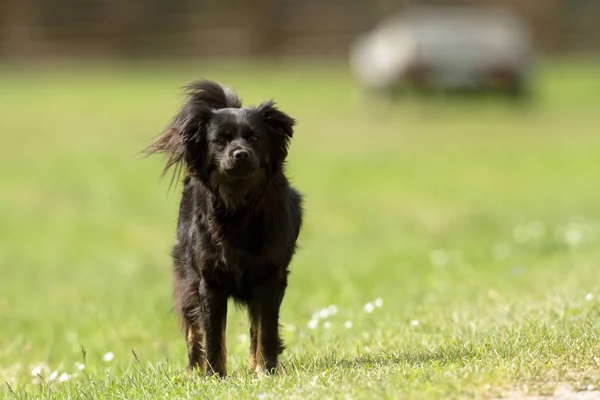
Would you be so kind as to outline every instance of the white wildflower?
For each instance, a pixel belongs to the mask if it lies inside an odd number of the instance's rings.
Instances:
[[[419,325],[419,321],[417,320],[412,320],[410,323],[411,326],[417,326]]]
[[[86,368],[85,364],[77,362],[76,361],[75,366],[78,371],[82,371]]]
[[[317,328],[319,324],[319,320],[317,319],[311,319],[308,324],[308,328],[312,330],[316,329]]]
[[[352,321],[349,320],[344,323],[344,327],[347,329],[351,329],[353,326],[353,325]]]
[[[318,314],[319,318],[323,319],[327,319],[330,315],[329,310],[328,308],[322,308],[319,312]]]
[[[448,253],[446,251],[438,249],[438,250],[433,251],[430,255],[430,260],[432,264],[436,267],[440,267],[438,268],[445,267],[448,263],[450,258]]]
[[[546,229],[546,228],[542,221],[536,220],[529,223],[529,233],[532,238],[538,239],[544,236]]]
[[[52,372],[49,377],[49,380],[52,381],[56,379],[58,375],[58,371],[56,370]]]
[[[373,312],[375,307],[374,307],[373,303],[369,302],[365,304],[363,308],[366,313],[371,313]]]
[[[523,225],[518,225],[520,226],[515,227],[513,231],[513,235],[514,239],[517,243],[524,243],[530,240],[532,236],[530,230],[527,226]]]
[[[238,341],[242,343],[244,343],[248,341],[248,336],[245,334],[239,334],[238,337]]]
[[[332,316],[337,314],[338,312],[338,307],[335,305],[330,305],[328,308],[329,314],[332,315]]]
[[[64,382],[70,379],[69,375],[67,373],[63,373],[58,377],[58,381],[60,382]]]
[[[102,359],[104,360],[102,361],[108,362],[112,361],[114,358],[114,353],[112,352],[107,352],[107,353],[103,355]]]
[[[513,266],[513,267],[511,270],[511,275],[514,277],[518,277],[522,275],[523,271],[521,267],[517,266]]]
[[[510,256],[511,252],[511,250],[508,244],[504,243],[498,243],[493,246],[492,251],[492,255],[493,259],[497,261],[501,261],[506,259]]]
[[[383,306],[383,299],[381,298],[377,298],[374,302],[375,307],[380,308]]]
[[[565,234],[565,242],[572,247],[574,247],[578,245],[581,241],[583,237],[583,232],[579,227],[575,226],[569,226],[566,231]]]
[[[330,329],[331,327],[331,322],[327,321],[325,321],[323,325],[324,328],[326,329]]]
[[[589,302],[589,301],[593,300],[594,296],[592,293],[588,293],[587,295],[586,293],[585,300]]]
[[[42,367],[41,366],[37,366],[32,369],[31,374],[32,376],[36,376],[40,375],[42,371]]]

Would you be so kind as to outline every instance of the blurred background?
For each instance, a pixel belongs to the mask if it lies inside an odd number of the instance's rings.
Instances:
[[[84,57],[157,58],[246,57],[334,59],[345,58],[350,44],[357,34],[371,28],[381,19],[406,7],[421,5],[446,5],[501,6],[509,8],[522,17],[531,29],[537,45],[545,52],[595,52],[600,48],[600,5],[594,0],[364,0],[343,1],[339,0],[259,0],[253,1],[231,0],[173,0],[134,0],[125,2],[114,0],[3,0],[0,6],[0,55],[6,59],[22,58],[41,59],[64,57]]]
[[[327,345],[339,358],[380,348],[415,351],[415,346],[429,349],[483,330],[507,326],[515,320],[554,321],[563,301],[576,302],[597,291],[597,261],[600,256],[600,63],[600,0],[475,0],[469,1],[321,0],[0,0],[0,380],[29,385],[34,365],[71,374],[85,347],[89,374],[103,380],[104,356],[122,365],[132,361],[131,348],[146,362],[170,361],[175,368],[185,365],[185,347],[172,312],[170,247],[174,238],[180,187],[168,192],[168,179],[159,180],[164,161],[159,157],[143,159],[139,154],[164,127],[180,105],[180,87],[194,78],[214,79],[237,89],[246,106],[270,99],[299,121],[288,159],[288,176],[306,196],[306,221],[282,313],[290,357],[316,357]],[[233,369],[244,366],[247,350],[247,323],[243,312],[231,312],[229,339]],[[572,318],[548,334],[557,341],[574,333],[573,327],[592,314],[563,312]],[[533,374],[546,368],[535,363],[553,351],[542,350],[520,364]],[[491,367],[489,375],[509,381],[521,372]],[[332,305],[337,312],[324,323],[314,312]],[[486,92],[492,96],[451,96],[455,92]],[[522,314],[498,311],[507,304],[515,304]],[[591,343],[569,357],[584,357]],[[459,379],[448,383],[462,390]],[[431,377],[441,376],[433,366]]]

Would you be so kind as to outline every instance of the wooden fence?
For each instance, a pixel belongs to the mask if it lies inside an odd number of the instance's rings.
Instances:
[[[0,58],[87,57],[285,57],[328,58],[345,57],[350,43],[355,35],[371,27],[385,14],[400,10],[406,5],[424,3],[503,5],[512,8],[524,17],[532,31],[538,47],[545,51],[576,51],[595,52],[600,51],[600,0],[307,0],[0,0]]]

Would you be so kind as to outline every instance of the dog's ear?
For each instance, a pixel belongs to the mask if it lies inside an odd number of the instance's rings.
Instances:
[[[257,108],[262,119],[273,135],[273,157],[272,164],[274,172],[282,166],[287,156],[289,142],[292,137],[294,132],[293,129],[296,122],[293,118],[278,109],[273,101],[261,103]]]
[[[263,103],[258,106],[258,110],[261,115],[263,120],[270,129],[277,134],[284,135],[286,142],[293,136],[293,128],[296,122],[293,118],[278,109],[273,101],[269,101]]]
[[[206,127],[210,121],[213,111],[224,108],[241,108],[241,101],[233,90],[211,81],[204,80],[191,82],[184,89],[185,101],[181,109],[157,139],[143,152],[147,155],[158,153],[165,153],[168,158],[162,175],[175,166],[174,180],[179,174],[186,163],[188,168],[202,157],[206,131]]]
[[[206,107],[215,110],[226,108],[240,108],[242,105],[240,100],[236,93],[232,89],[214,82],[206,80],[194,81],[188,84],[185,88],[185,93],[187,96],[189,103],[199,107]]]

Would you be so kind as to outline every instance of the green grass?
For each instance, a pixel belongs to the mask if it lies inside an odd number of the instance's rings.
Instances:
[[[411,398],[488,398],[516,391],[548,394],[561,382],[571,382],[577,390],[600,384],[600,287],[598,279],[600,257],[600,72],[587,64],[552,64],[540,70],[536,103],[524,110],[490,100],[462,101],[457,99],[407,100],[393,106],[364,107],[350,75],[337,66],[100,66],[88,65],[41,69],[6,67],[0,70],[0,388],[0,396],[24,398]],[[246,314],[231,307],[228,326],[229,376],[223,380],[186,376],[186,348],[172,311],[170,247],[173,242],[179,193],[159,178],[163,159],[143,159],[137,154],[158,133],[176,110],[180,85],[194,77],[210,77],[234,86],[248,105],[272,97],[299,122],[287,165],[291,179],[306,195],[306,218],[282,313],[287,350],[284,354],[285,376],[259,380],[246,371],[248,346]],[[310,330],[307,326],[314,312],[330,305],[337,305],[338,312]],[[367,314],[363,307],[381,297],[384,305]],[[49,379],[53,371],[72,375],[67,382]],[[35,366],[41,366],[41,378],[30,376]],[[102,361],[107,351],[115,353],[112,362]],[[74,363],[85,363],[86,369],[79,372]]]

